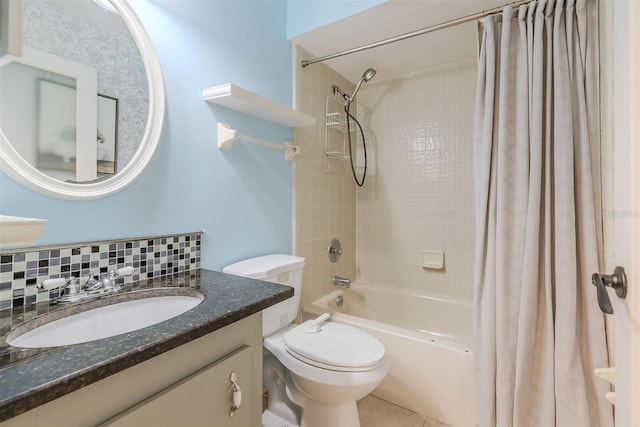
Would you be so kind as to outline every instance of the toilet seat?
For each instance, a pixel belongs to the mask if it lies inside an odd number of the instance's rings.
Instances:
[[[292,373],[316,382],[336,386],[352,387],[356,384],[369,383],[372,379],[377,379],[381,380],[387,373],[389,364],[388,359],[385,355],[381,364],[374,368],[364,371],[345,371],[341,372],[333,369],[325,369],[321,367],[312,365],[293,355],[288,351],[283,338],[284,335],[299,325],[290,325],[264,338],[263,343],[265,349],[279,360]]]
[[[286,351],[292,356],[303,362],[316,367],[341,372],[361,372],[373,370],[380,366],[385,360],[385,348],[376,338],[354,327],[336,322],[328,322],[323,324],[318,328],[309,327],[314,324],[313,320],[304,323],[290,330],[283,335],[283,339]]]

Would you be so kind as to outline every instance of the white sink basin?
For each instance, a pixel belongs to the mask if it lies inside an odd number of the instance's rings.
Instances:
[[[0,247],[5,247],[28,246],[32,245],[36,239],[42,235],[47,219],[27,218],[4,215],[0,215]]]
[[[22,334],[8,334],[7,343],[15,347],[34,348],[53,347],[88,342],[130,332],[156,324],[179,315],[198,305],[202,301],[203,295],[197,296],[162,296],[145,298],[99,307],[50,322]]]

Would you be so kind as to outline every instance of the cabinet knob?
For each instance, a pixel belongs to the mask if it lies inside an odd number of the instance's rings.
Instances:
[[[239,385],[237,381],[238,381],[237,375],[235,371],[231,371],[229,382],[231,382],[232,405],[230,410],[229,417],[232,418],[236,410],[238,410],[240,407],[242,399],[242,392]]]

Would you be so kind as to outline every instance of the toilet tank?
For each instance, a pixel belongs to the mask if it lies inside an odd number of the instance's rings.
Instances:
[[[256,279],[290,286],[294,288],[294,297],[276,304],[262,311],[263,336],[269,335],[294,321],[299,309],[303,269],[306,258],[282,254],[272,254],[237,262],[222,269],[224,273]]]

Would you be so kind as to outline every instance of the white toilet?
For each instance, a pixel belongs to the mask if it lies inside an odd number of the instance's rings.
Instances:
[[[222,270],[226,273],[293,286],[295,296],[263,311],[263,342],[266,349],[263,370],[263,381],[269,392],[269,404],[262,417],[263,426],[341,427],[360,426],[356,401],[374,390],[388,373],[388,363],[383,345],[374,337],[354,327],[334,322],[326,322],[329,313],[299,325],[291,324],[295,319],[299,308],[304,258],[288,255],[276,254],[245,260],[226,267]]]

